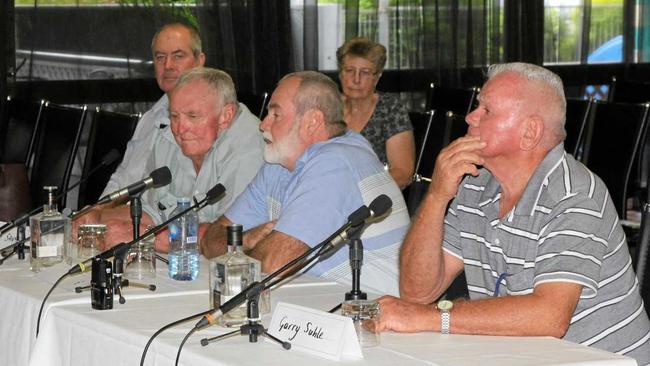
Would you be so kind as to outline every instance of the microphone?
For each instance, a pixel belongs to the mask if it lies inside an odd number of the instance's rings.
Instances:
[[[386,212],[392,208],[392,200],[385,194],[381,194],[372,201],[369,207],[370,213],[370,218],[375,218],[383,216]]]
[[[90,170],[83,179],[81,179],[74,184],[68,186],[68,188],[54,197],[55,202],[56,201],[71,190],[83,183],[98,170],[115,162],[120,156],[119,152],[115,149],[112,149],[103,157],[99,165]],[[43,206],[40,205],[28,213],[26,213],[0,227],[0,234],[2,234],[14,227],[19,225],[28,220],[30,216],[42,210]]]
[[[160,224],[148,230],[137,239],[127,242],[123,242],[116,245],[95,256],[84,261],[72,267],[66,274],[73,274],[86,271],[89,267],[86,263],[91,262],[96,259],[107,259],[113,257],[122,251],[126,251],[134,244],[138,242],[143,238],[153,235],[164,229],[168,224],[182,216],[191,210],[196,208],[200,209],[208,205],[212,205],[221,199],[225,193],[226,189],[223,185],[219,183],[206,192],[206,197],[202,200],[197,202],[195,198],[195,204],[184,210],[172,216]],[[168,171],[167,167],[163,167]]]
[[[106,195],[99,200],[96,204],[99,205],[114,201],[140,193],[152,187],[157,188],[162,187],[170,183],[172,179],[170,170],[166,166],[157,169],[151,172],[150,176],[128,186],[127,187]]]
[[[322,257],[328,251],[336,247],[337,244],[347,239],[346,231],[356,228],[363,228],[367,219],[381,216],[387,212],[392,205],[391,199],[383,193],[373,200],[369,208],[363,205],[348,216],[347,222],[325,240],[289,262],[268,276],[260,282],[253,282],[239,293],[223,304],[212,309],[197,322],[193,328],[200,329],[215,323],[219,317],[243,303],[250,296],[274,285],[280,281],[277,281],[267,286],[267,283],[298,263],[303,263],[297,268],[292,270],[292,274],[303,268],[308,264],[312,262],[313,258],[304,262],[303,261],[306,257],[318,250],[315,257]]]
[[[392,201],[386,194],[381,194],[372,201],[369,207],[362,206],[351,214],[348,219],[349,228],[339,234],[328,244],[324,247],[321,254],[323,255],[328,251],[332,250],[355,234],[364,227],[367,221],[383,216],[392,206]]]

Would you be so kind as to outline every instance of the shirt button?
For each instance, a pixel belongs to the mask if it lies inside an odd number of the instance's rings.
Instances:
[[[500,244],[500,240],[498,239],[499,238],[495,239],[494,243],[495,241],[495,244],[499,245],[497,244]]]

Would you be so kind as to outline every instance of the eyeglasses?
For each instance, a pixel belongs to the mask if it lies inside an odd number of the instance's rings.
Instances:
[[[369,69],[342,68],[342,73],[344,76],[352,78],[358,74],[361,79],[369,79],[377,75],[378,73],[377,71],[373,71]]]

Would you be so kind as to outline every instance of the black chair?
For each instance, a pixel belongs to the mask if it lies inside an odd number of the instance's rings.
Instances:
[[[584,146],[584,141],[586,137],[586,132],[590,129],[593,122],[593,114],[591,113],[594,100],[593,98],[588,99],[574,99],[568,98],[566,101],[566,116],[565,129],[567,134],[564,143],[565,150],[574,156],[577,160],[581,160]]]
[[[628,191],[634,178],[636,160],[642,139],[645,133],[648,118],[649,104],[635,104],[611,103],[596,101],[593,107],[594,118],[592,126],[588,130],[583,152],[582,161],[586,166],[600,177],[606,184],[619,215],[622,219],[626,219]]]
[[[475,107],[480,89],[475,87],[471,88],[459,88],[443,87],[431,82],[427,97],[426,110],[446,111],[450,111],[456,114],[466,115],[470,113]]]
[[[415,169],[415,173],[407,194],[407,205],[409,213],[413,215],[416,211],[428,187],[435,164],[436,159],[440,151],[449,142],[449,129],[445,114],[433,110],[426,112],[410,112],[409,114],[414,130],[415,143],[417,155]]]
[[[14,164],[19,163],[27,165],[35,147],[36,138],[43,108],[47,101],[32,102],[8,98],[5,108],[5,115],[0,125],[0,162]]]
[[[265,92],[261,95],[253,94],[237,93],[238,101],[246,105],[250,111],[254,114],[261,120],[263,119],[266,114],[266,107],[268,103],[270,97],[269,93]]]
[[[34,150],[34,155],[30,173],[30,195],[33,208],[44,203],[46,195],[43,189],[44,186],[58,186],[57,192],[61,192],[67,189],[68,184],[85,119],[87,107],[76,108],[57,105],[46,102],[43,108]],[[66,197],[64,195],[58,202],[60,208],[65,206]]]
[[[97,107],[91,121],[87,149],[84,161],[81,179],[85,180],[79,187],[78,205],[79,209],[86,205],[96,203],[111,176],[120,163],[120,159],[98,170],[89,176],[89,172],[102,164],[102,160],[109,151],[116,149],[122,157],[126,150],[127,144],[134,132],[141,114],[127,114],[105,111]]]
[[[639,283],[639,288],[642,299],[643,299],[646,312],[650,312],[650,201],[650,191],[648,191],[643,211],[640,239],[637,243],[635,254],[636,258],[635,262],[635,270]]]
[[[637,81],[625,80],[619,80],[615,77],[612,77],[612,81],[610,85],[608,96],[608,100],[611,102],[636,103],[643,103],[650,102],[650,83]]]

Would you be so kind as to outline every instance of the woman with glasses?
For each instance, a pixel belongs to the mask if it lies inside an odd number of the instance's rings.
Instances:
[[[348,40],[337,51],[337,59],[344,103],[344,119],[347,123],[349,128],[361,133],[371,144],[380,161],[386,165],[389,172],[400,187],[404,188],[410,184],[414,172],[415,150],[412,126],[409,119],[408,113],[396,94],[378,92],[375,88],[382,74],[386,61],[386,48],[382,45],[365,38],[360,37]]]

